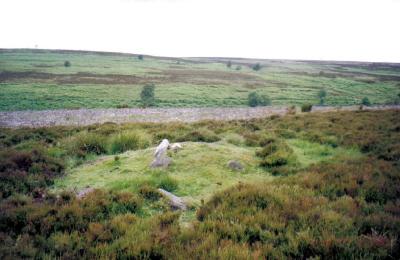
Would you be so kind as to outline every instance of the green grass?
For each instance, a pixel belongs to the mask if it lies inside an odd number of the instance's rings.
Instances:
[[[293,150],[301,167],[307,167],[313,164],[324,162],[338,161],[351,158],[360,158],[362,155],[358,149],[347,149],[340,147],[334,148],[328,145],[323,145],[315,143],[300,139],[290,139],[285,141]]]
[[[129,151],[118,155],[119,159],[115,161],[115,156],[103,156],[95,160],[71,169],[65,177],[56,180],[53,191],[58,193],[62,190],[80,190],[86,187],[103,188],[111,190],[137,192],[140,186],[144,183],[158,188],[165,178],[170,178],[177,184],[172,193],[182,197],[189,204],[199,206],[202,199],[207,202],[212,195],[240,183],[253,183],[268,182],[274,179],[270,172],[259,166],[261,160],[255,154],[257,148],[231,144],[224,141],[213,143],[184,142],[184,148],[178,152],[168,154],[173,158],[173,163],[168,169],[150,169],[149,166],[151,162],[154,150],[150,148],[134,151]],[[336,161],[346,158],[358,158],[362,155],[357,149],[334,148],[330,146],[313,143],[299,139],[291,139],[286,141],[293,150],[297,162],[290,162],[296,164],[300,169],[319,162]],[[227,167],[228,160],[239,160],[245,167],[244,171],[240,172],[233,171]],[[188,211],[182,217],[183,223],[195,217],[193,211]]]
[[[54,186],[55,190],[66,189],[75,189],[80,190],[87,186],[98,188],[105,188],[113,190],[126,191],[136,191],[142,183],[157,183],[157,180],[164,176],[168,176],[174,179],[178,182],[178,187],[174,193],[185,198],[190,202],[199,203],[201,199],[207,199],[214,193],[241,182],[256,182],[270,179],[271,177],[269,173],[258,167],[258,160],[255,156],[255,148],[241,147],[220,142],[216,143],[202,143],[186,142],[182,150],[175,154],[170,154],[173,160],[173,164],[167,169],[163,170],[149,168],[152,159],[153,149],[147,149],[135,151],[129,151],[119,155],[120,159],[116,162],[113,156],[104,156],[93,162],[71,169],[69,173],[63,178],[58,180]],[[245,168],[244,172],[237,172],[230,170],[227,166],[228,161],[233,159],[238,160],[244,164]]]
[[[326,105],[346,105],[359,104],[362,98],[367,96],[373,104],[381,104],[391,102],[400,91],[400,71],[394,68],[370,69],[366,67],[352,68],[345,65],[323,64],[308,62],[284,61],[263,61],[263,68],[256,72],[249,67],[256,60],[232,60],[233,65],[231,69],[227,68],[224,61],[202,59],[200,63],[190,60],[177,60],[152,57],[146,57],[141,61],[134,55],[129,56],[113,55],[100,55],[95,53],[83,54],[78,52],[62,53],[45,51],[37,53],[30,51],[15,50],[10,52],[0,51],[0,72],[28,72],[49,73],[49,79],[24,78],[13,78],[0,81],[0,111],[57,109],[68,108],[113,108],[124,105],[131,107],[140,106],[139,94],[144,82],[156,79],[156,105],[160,107],[224,107],[247,106],[247,95],[253,91],[269,96],[273,105],[282,105],[311,103],[315,104],[319,102],[317,95],[318,91],[323,88],[327,91]],[[129,75],[141,78],[143,83],[117,83],[111,79],[112,84],[92,81],[79,83],[57,82],[57,75],[68,75],[75,78],[79,73],[90,73],[94,75]],[[320,71],[336,74],[335,78],[317,76]],[[399,76],[397,79],[383,80],[379,77],[384,75]],[[243,63],[240,71],[234,70],[235,64]],[[62,64],[68,59],[72,65],[67,68]],[[174,72],[182,76],[175,77]],[[372,80],[368,84],[365,80]]]

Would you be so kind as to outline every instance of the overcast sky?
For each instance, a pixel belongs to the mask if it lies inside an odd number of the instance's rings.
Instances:
[[[115,51],[165,56],[207,56],[265,58],[382,61],[400,62],[400,0],[218,0],[0,0],[0,48],[29,48],[72,49],[106,51]]]

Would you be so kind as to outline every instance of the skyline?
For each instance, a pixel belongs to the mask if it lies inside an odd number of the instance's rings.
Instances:
[[[396,33],[400,20],[400,1],[396,0],[356,0],[348,1],[340,0],[323,2],[315,0],[295,1],[291,0],[275,1],[227,1],[159,0],[79,1],[60,1],[40,0],[36,1],[18,0],[4,0],[0,5],[2,12],[0,23],[8,25],[3,27],[0,48],[28,48],[118,52],[170,57],[228,57],[272,59],[400,62],[400,35]]]

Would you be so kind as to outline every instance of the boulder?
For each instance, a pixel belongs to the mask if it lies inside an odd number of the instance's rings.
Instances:
[[[183,199],[163,189],[159,188],[158,191],[169,200],[169,204],[173,210],[186,210],[187,208],[187,206],[183,200]]]
[[[239,162],[235,160],[230,160],[227,165],[229,168],[235,171],[242,171],[244,169],[243,165]]]

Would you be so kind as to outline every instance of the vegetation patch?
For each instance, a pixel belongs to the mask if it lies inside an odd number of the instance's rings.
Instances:
[[[207,121],[190,124],[177,123],[163,124],[108,124],[83,127],[58,127],[31,129],[0,129],[0,240],[0,259],[32,258],[93,259],[99,258],[168,259],[192,258],[203,259],[295,259],[330,259],[334,258],[400,259],[400,216],[399,211],[400,183],[398,111],[357,111],[349,112],[294,114],[281,117],[234,121]],[[133,131],[149,138],[152,147],[167,133],[173,138],[190,138],[189,133],[196,131],[208,131],[207,135],[219,137],[219,141],[183,142],[183,149],[168,154],[173,163],[166,169],[149,169],[154,152],[153,148],[139,147],[114,155],[108,150],[110,142],[116,135]],[[156,189],[161,188],[169,190],[188,204],[188,211],[172,211],[168,202]],[[285,165],[278,160],[270,167],[259,166],[263,161],[278,155],[286,160]],[[243,165],[243,171],[235,171],[228,167],[229,160]],[[67,69],[73,70],[77,62],[71,59],[73,65]],[[74,149],[84,155],[78,159]],[[80,165],[69,163],[79,159]],[[139,62],[147,63],[147,57]],[[105,147],[99,155],[99,147]],[[266,67],[257,73],[270,69]]]

